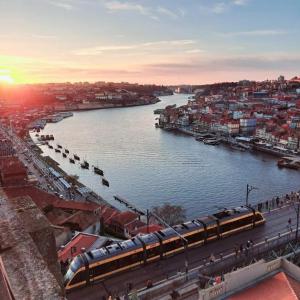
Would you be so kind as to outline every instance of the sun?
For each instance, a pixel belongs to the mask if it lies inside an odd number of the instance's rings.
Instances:
[[[15,82],[12,76],[7,74],[0,74],[0,83],[11,84],[13,84]]]

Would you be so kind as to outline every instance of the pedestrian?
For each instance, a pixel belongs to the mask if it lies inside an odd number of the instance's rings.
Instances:
[[[289,218],[288,221],[288,228],[291,229],[291,218]]]
[[[246,244],[246,248],[249,249],[251,244],[250,240],[248,240]]]
[[[174,289],[170,295],[172,299],[172,300],[175,299],[179,299],[180,296],[179,293],[175,290]]]
[[[210,263],[213,263],[215,259],[215,255],[214,257],[213,252],[210,257]]]
[[[279,197],[277,195],[276,200],[276,205],[278,208],[279,204]]]
[[[238,256],[238,251],[237,247],[234,247],[234,249],[236,257]]]
[[[243,249],[243,244],[241,244],[240,247],[240,252],[243,253],[244,247]]]
[[[147,289],[154,287],[153,286],[152,279],[151,281],[150,278],[147,282],[147,287],[146,285]]]

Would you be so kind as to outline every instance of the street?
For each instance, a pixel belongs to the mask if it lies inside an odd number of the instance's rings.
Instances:
[[[180,253],[163,261],[155,262],[115,276],[97,284],[76,290],[67,295],[68,299],[72,300],[87,299],[91,300],[96,299],[101,299],[102,296],[107,296],[109,291],[113,294],[118,294],[123,295],[126,289],[127,283],[132,283],[134,288],[139,289],[145,287],[148,280],[150,280],[154,283],[176,274],[179,271],[184,271],[184,253]],[[288,226],[288,218],[292,219],[291,227],[295,228],[296,222],[296,213],[293,205],[280,208],[264,214],[266,219],[266,224],[260,227],[217,241],[211,243],[204,246],[188,250],[188,255],[189,269],[199,266],[208,261],[212,253],[217,258],[221,252],[223,256],[234,252],[234,247],[239,247],[242,243],[245,247],[246,242],[251,239],[255,244],[265,240],[266,237],[270,238],[286,232],[289,231]]]

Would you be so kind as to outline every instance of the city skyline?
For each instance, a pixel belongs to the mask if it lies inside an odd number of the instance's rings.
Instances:
[[[300,8],[300,3],[294,0],[269,2],[256,0],[192,1],[145,1],[81,0],[29,0],[25,2],[16,0],[10,1],[3,0],[0,4],[0,36],[1,40],[0,53],[0,82],[13,83],[58,82],[73,81],[125,81],[142,83],[171,84],[196,84],[245,79],[263,80],[276,78],[281,74],[291,77],[299,75],[300,57],[297,51],[299,47],[298,35],[300,22],[296,15]]]

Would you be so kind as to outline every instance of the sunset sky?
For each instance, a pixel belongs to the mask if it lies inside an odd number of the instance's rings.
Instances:
[[[0,81],[21,83],[32,82],[99,81],[127,81],[131,82],[172,84],[187,83],[195,84],[246,79],[260,80],[277,78],[281,73],[288,78],[300,74],[300,0],[294,0],[163,0],[120,1],[108,0],[0,0]]]

